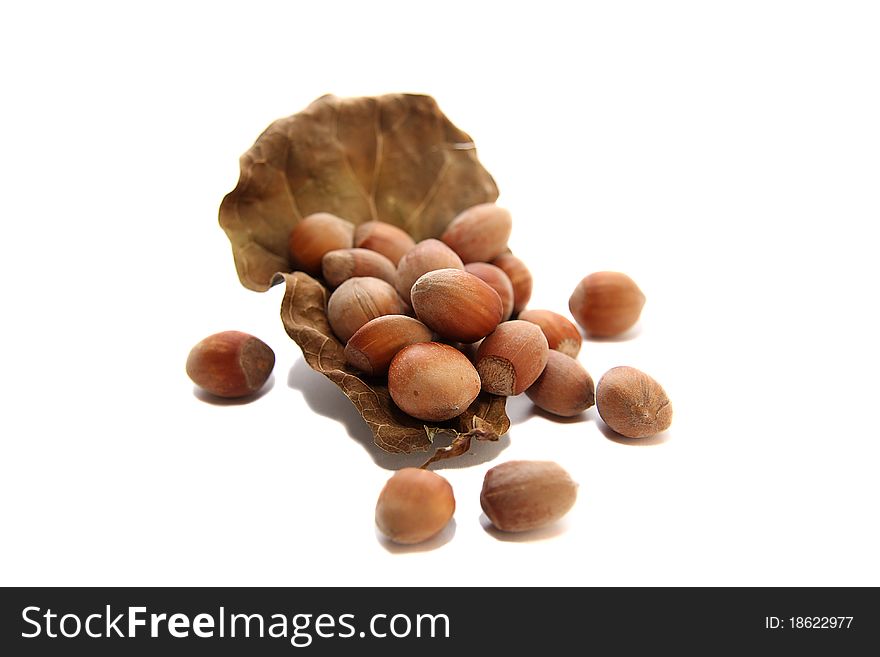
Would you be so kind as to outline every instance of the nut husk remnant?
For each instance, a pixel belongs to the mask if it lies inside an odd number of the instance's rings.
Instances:
[[[495,527],[505,532],[521,532],[539,528],[557,521],[569,511],[576,501],[577,485],[565,470],[555,462],[545,461],[509,461],[492,468],[486,473],[480,498],[482,509]]]
[[[613,368],[604,374],[598,384],[596,392],[596,405],[600,416],[611,429],[628,438],[646,438],[657,434],[669,428],[672,418],[672,409],[671,404],[662,386],[650,376],[633,367],[621,366]]]

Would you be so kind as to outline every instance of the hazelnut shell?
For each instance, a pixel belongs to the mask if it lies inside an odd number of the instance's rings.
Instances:
[[[483,340],[477,353],[476,367],[481,379],[483,390],[493,394],[507,396],[518,395],[532,385],[542,372],[547,362],[549,351],[547,341],[539,327],[532,323],[519,320],[512,320],[499,325],[496,330]]]
[[[388,390],[395,404],[408,415],[425,421],[442,421],[456,417],[466,410],[480,393],[480,378],[471,362],[460,352],[451,346],[434,342],[412,344],[401,350],[392,360],[388,373]]]
[[[564,417],[573,417],[595,404],[594,382],[582,365],[575,359],[559,351],[550,350],[545,368],[536,381],[526,390],[526,394],[536,406],[552,414]]]
[[[596,394],[596,403],[598,412],[603,421],[613,430],[627,438],[643,438],[655,435],[669,428],[672,418],[672,406],[662,386],[650,376],[633,367],[621,366],[613,368],[604,374],[597,385]]]
[[[441,239],[460,256],[464,263],[479,262],[488,262],[505,251],[512,227],[511,212],[492,203],[483,203],[464,210],[451,221],[442,235]]]
[[[239,398],[252,394],[262,388],[274,368],[275,355],[271,348],[258,338],[240,331],[225,331],[207,337],[194,346],[190,352],[186,364],[186,372],[195,384],[210,393],[223,398]]]
[[[493,331],[501,321],[503,312],[502,300],[492,287],[474,275],[458,269],[441,269],[423,274],[412,287],[411,294],[412,306],[418,318],[443,338],[464,343],[471,343],[484,337]]]
[[[333,292],[328,301],[327,316],[332,329],[342,343],[346,343],[357,330],[371,320],[384,315],[400,314],[403,310],[401,301],[394,287],[381,279],[369,277],[357,277],[346,280]]]
[[[598,337],[613,337],[624,333],[637,322],[645,302],[645,296],[634,281],[628,276],[620,272],[596,272],[585,277],[576,287],[570,298],[569,307],[573,316],[583,329],[590,335]]]
[[[518,314],[518,319],[533,323],[539,326],[547,339],[549,348],[563,353],[573,358],[577,357],[582,344],[582,338],[579,330],[576,325],[562,315],[549,310],[527,309]]]
[[[381,376],[386,374],[393,358],[401,349],[412,344],[431,341],[433,336],[432,331],[420,321],[403,315],[386,315],[370,320],[351,336],[345,348],[346,359],[349,364],[371,376]]]
[[[380,494],[376,505],[375,516],[376,525],[381,532],[392,541],[401,544],[414,544],[423,542],[443,530],[451,519],[455,510],[455,501],[452,487],[445,478],[434,472],[417,468],[404,468],[395,473],[386,483]]]
[[[505,532],[521,532],[540,528],[556,522],[569,511],[576,501],[577,485],[566,471],[555,462],[543,461],[508,461],[492,468],[486,473],[480,497],[481,507],[495,527]]]
[[[530,272],[522,260],[515,256],[509,253],[505,253],[493,259],[491,263],[504,271],[511,281],[514,292],[514,303],[513,314],[515,315],[525,309],[532,295],[533,280]]]
[[[320,274],[323,256],[330,251],[338,249],[351,248],[353,244],[354,225],[350,222],[328,213],[321,212],[307,216],[295,225],[290,234],[288,242],[289,255],[294,269],[298,269],[313,275]]]

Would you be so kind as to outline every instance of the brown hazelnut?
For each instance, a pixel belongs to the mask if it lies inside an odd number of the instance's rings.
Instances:
[[[580,351],[582,341],[580,331],[572,322],[560,314],[547,310],[540,310],[528,309],[523,311],[517,316],[521,320],[530,322],[539,326],[547,339],[550,349],[559,351],[575,359]]]
[[[433,336],[432,331],[420,321],[403,315],[385,315],[371,320],[362,326],[349,340],[345,348],[346,359],[349,364],[371,376],[381,376],[386,374],[393,358],[401,349],[412,344],[431,341]]]
[[[502,321],[507,321],[512,315],[514,304],[514,295],[512,283],[507,275],[501,269],[494,265],[483,262],[473,262],[465,265],[465,271],[476,276],[485,282],[497,292],[502,302]]]
[[[470,361],[460,352],[451,346],[434,342],[414,344],[404,348],[392,360],[388,374],[388,386],[390,395],[397,406],[412,417],[428,421],[442,421],[456,417],[466,410],[480,393],[480,378]]]
[[[460,256],[464,263],[477,262],[488,262],[505,251],[512,227],[510,212],[492,203],[484,203],[466,209],[454,218],[446,228],[441,239]]]
[[[379,496],[376,507],[375,519],[378,529],[393,542],[404,544],[413,544],[422,542],[439,533],[450,522],[455,510],[455,501],[452,488],[448,481],[437,473],[417,468],[405,468],[396,472],[386,483]]]
[[[331,214],[322,212],[309,215],[296,224],[290,234],[289,241],[289,255],[294,267],[312,275],[320,274],[322,259],[327,252],[337,249],[351,248],[353,241],[354,225],[350,222]]]
[[[275,363],[275,355],[271,348],[259,339],[249,334],[237,331],[225,331],[207,337],[194,346],[190,352],[186,364],[186,372],[196,385],[216,396],[227,398],[235,398],[247,396],[257,391],[264,385],[272,371]]]
[[[425,273],[439,269],[451,268],[463,270],[464,266],[458,255],[443,243],[435,239],[426,239],[419,243],[400,259],[397,269],[397,289],[401,297],[406,303],[411,305],[411,289],[416,280]]]
[[[330,296],[327,308],[328,319],[335,334],[342,343],[346,343],[354,333],[370,320],[384,315],[399,314],[404,310],[401,301],[394,287],[381,279],[369,277],[356,277],[344,281]]]
[[[531,297],[533,282],[531,274],[523,261],[509,253],[505,253],[495,258],[491,263],[504,271],[511,281],[514,292],[514,304],[513,313],[516,314],[522,311],[527,305]]]
[[[555,462],[543,461],[510,461],[491,468],[485,475],[480,500],[482,509],[495,527],[505,532],[521,532],[543,527],[557,521],[569,511],[576,501],[577,485],[566,471]]]
[[[389,223],[378,221],[369,221],[356,226],[354,233],[354,246],[371,250],[380,253],[389,259],[396,267],[403,255],[415,246],[415,242],[411,236],[403,230]]]
[[[418,318],[443,338],[460,342],[471,343],[491,333],[500,323],[502,315],[502,304],[499,296],[489,285],[470,273],[456,269],[441,269],[426,273],[418,279],[412,287],[411,296],[413,308]]]
[[[520,394],[533,384],[540,375],[547,363],[549,350],[546,338],[537,325],[519,320],[513,320],[499,324],[498,328],[482,341],[476,357],[476,367],[482,383],[482,389],[492,394],[508,396]]]
[[[645,301],[645,296],[633,280],[625,274],[618,272],[597,272],[587,276],[578,284],[570,298],[569,307],[574,318],[589,335],[600,337],[611,337],[621,334],[633,326],[638,320]]]
[[[596,404],[599,415],[611,429],[628,438],[643,438],[655,435],[669,428],[672,418],[672,406],[662,386],[651,377],[637,369],[630,367],[622,366],[613,368],[604,374],[598,384],[596,392]]]
[[[592,378],[577,360],[559,351],[551,350],[548,355],[547,363],[541,375],[526,391],[526,395],[540,408],[550,413],[564,417],[572,417],[584,411],[595,403],[594,386]]]
[[[325,281],[332,287],[336,287],[346,280],[353,277],[374,277],[384,280],[393,286],[396,282],[396,267],[385,256],[370,250],[359,248],[337,249],[325,254],[322,260],[322,270]]]

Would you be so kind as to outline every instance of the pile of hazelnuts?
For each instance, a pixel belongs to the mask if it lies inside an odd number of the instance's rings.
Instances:
[[[512,229],[511,213],[491,202],[466,209],[451,221],[440,238],[415,242],[407,232],[386,222],[371,221],[357,225],[329,213],[314,213],[296,224],[289,237],[289,256],[294,268],[322,278],[332,289],[325,311],[334,334],[344,344],[347,364],[367,377],[386,377],[391,398],[404,413],[427,422],[442,422],[460,416],[483,391],[504,397],[525,393],[536,406],[551,414],[571,418],[595,404],[600,415],[610,428],[628,438],[644,438],[666,430],[671,422],[671,406],[662,387],[650,376],[632,367],[615,367],[602,376],[597,387],[577,358],[582,344],[581,332],[568,318],[550,310],[526,309],[532,290],[532,276],[526,265],[506,248]],[[489,519],[500,529],[517,532],[540,527],[561,517],[574,503],[576,486],[558,464],[512,460],[487,472],[481,501]],[[454,505],[451,488],[441,476],[425,470],[403,469],[388,481],[377,506],[377,525],[390,539],[405,543],[420,542],[439,532],[453,515]],[[275,362],[270,348],[253,336],[229,332],[209,337],[192,350],[186,369],[195,383],[222,397],[250,394],[263,385]],[[624,333],[637,322],[646,298],[631,277],[619,272],[597,272],[584,277],[575,288],[568,305],[572,315],[588,336],[611,337]],[[226,360],[218,371],[212,340],[225,350]],[[221,370],[237,368],[236,377]],[[222,386],[234,377],[236,385]]]
[[[532,293],[532,276],[526,265],[506,248],[513,227],[510,212],[491,202],[466,209],[452,220],[440,238],[416,242],[404,231],[388,223],[372,221],[357,225],[328,213],[312,214],[296,225],[289,237],[290,258],[295,268],[320,277],[333,289],[326,308],[331,329],[344,345],[347,364],[369,377],[387,377],[389,392],[395,404],[408,415],[429,422],[447,421],[463,413],[482,391],[505,397],[524,393],[540,408],[555,415],[571,417],[595,404],[594,381],[577,359],[583,341],[579,330],[569,319],[553,311],[525,309]],[[620,272],[598,272],[583,278],[570,297],[570,312],[589,335],[607,337],[622,334],[637,322],[646,298],[632,279]],[[672,411],[667,404],[659,415],[651,412],[650,404],[661,390],[655,381],[630,368],[615,368],[599,382],[599,413],[613,430],[633,439],[652,435],[668,427]]]

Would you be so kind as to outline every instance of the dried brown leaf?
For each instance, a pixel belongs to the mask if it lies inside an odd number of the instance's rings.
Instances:
[[[452,124],[429,95],[392,94],[383,96],[341,99],[330,95],[320,98],[299,113],[272,123],[240,161],[241,173],[237,187],[222,200],[219,221],[229,237],[240,282],[247,288],[264,292],[271,284],[275,273],[291,271],[287,250],[289,232],[300,219],[315,212],[329,212],[357,224],[370,220],[381,220],[403,228],[417,240],[440,236],[448,223],[463,209],[498,198],[498,190],[492,178],[479,162],[471,137]]]
[[[496,439],[510,427],[502,399],[482,394],[460,418],[430,427],[400,411],[393,403],[384,381],[365,378],[345,364],[344,348],[331,331],[326,314],[327,292],[321,283],[300,272],[292,273],[287,250],[290,231],[302,218],[315,212],[330,212],[356,224],[376,219],[400,226],[418,240],[440,236],[448,223],[463,209],[498,198],[497,185],[478,161],[471,137],[450,123],[431,96],[391,94],[386,96],[342,99],[324,95],[298,114],[273,122],[240,161],[241,173],[237,187],[224,198],[220,208],[220,223],[230,240],[239,280],[245,287],[262,292],[282,280],[287,284],[281,310],[284,326],[291,338],[299,344],[309,365],[335,382],[356,406],[373,433],[375,444],[390,452],[406,453],[430,450],[435,434],[452,433],[458,447],[435,458],[448,458],[466,448],[471,438]]]
[[[372,431],[375,444],[386,451],[398,453],[408,453],[429,450],[436,435],[451,434],[457,437],[450,447],[440,449],[428,463],[462,454],[469,448],[471,438],[482,440],[496,440],[509,429],[509,420],[505,412],[505,398],[482,393],[462,415],[447,423],[429,426],[399,410],[393,402],[384,381],[364,378],[347,365],[344,356],[344,347],[332,333],[325,310],[328,293],[321,283],[302,272],[279,275],[278,280],[283,280],[286,286],[281,308],[282,322],[288,334],[301,348],[307,363],[339,386],[357,408]]]

